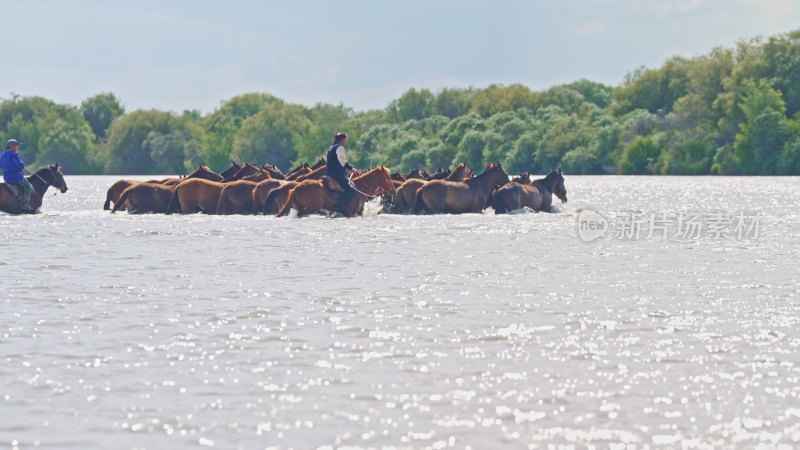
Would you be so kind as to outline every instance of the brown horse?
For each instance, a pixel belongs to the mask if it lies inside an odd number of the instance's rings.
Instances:
[[[231,161],[232,166],[218,174],[222,177],[221,178],[220,180],[210,180],[213,181],[221,181],[221,179],[227,178],[234,175],[237,172],[244,166],[244,163],[237,163],[232,160]]]
[[[212,171],[206,166],[199,166],[196,170],[189,175],[183,178],[169,178],[162,180],[149,180],[145,183],[162,184],[166,186],[174,186],[188,179],[199,178],[215,181],[222,181],[223,177]],[[110,210],[112,202],[116,206],[123,192],[129,187],[140,182],[139,181],[127,180],[119,180],[110,186],[107,192],[106,200],[103,206],[103,210]]]
[[[310,168],[312,171],[318,169],[318,168],[327,164],[327,161],[323,158],[319,158],[315,164],[310,167]]]
[[[319,212],[334,212],[337,208],[339,197],[324,186],[322,181],[314,180],[306,180],[292,189],[288,199],[277,215],[279,217],[287,213],[292,209],[298,210],[298,215],[309,214]],[[353,197],[345,215],[349,217],[362,214],[364,205],[368,197],[378,196],[393,189],[389,171],[384,167],[378,167],[357,178],[353,179],[353,183],[358,191]]]
[[[274,189],[285,184],[290,183],[297,184],[294,182],[289,182],[282,180],[269,179],[258,183],[252,191],[252,201],[254,213],[266,213],[265,203],[270,192]],[[274,211],[277,212],[279,208]]]
[[[523,185],[529,185],[533,183],[533,181],[529,172],[523,172],[512,178],[510,182],[517,183]]]
[[[132,213],[166,213],[170,203],[173,192],[177,186],[166,186],[162,184],[143,182],[145,183],[137,183],[127,188],[120,197],[118,202],[115,202],[112,213],[125,209]]]
[[[240,180],[225,184],[219,196],[216,213],[221,215],[234,214],[252,214],[254,211],[254,199],[253,192],[260,182],[252,181],[248,180]]]
[[[276,166],[272,165],[263,165],[261,168],[269,173],[271,178],[273,179],[282,180],[286,179],[286,177]]]
[[[299,184],[297,181],[285,181],[282,184],[272,189],[267,195],[264,202],[263,208],[264,214],[276,214],[288,200],[290,192]]]
[[[407,178],[402,174],[398,172],[392,172],[391,175],[391,179],[394,181],[404,182],[407,181]]]
[[[58,164],[41,168],[32,175],[27,178],[33,187],[33,191],[30,198],[30,206],[34,213],[41,207],[43,198],[49,187],[52,186],[64,193],[68,189]],[[6,183],[0,183],[0,211],[12,214],[19,214],[23,213],[21,206],[21,198],[19,194],[13,192]]]
[[[396,192],[393,211],[396,213],[401,213],[409,211],[413,211],[415,204],[417,190],[429,182],[421,179],[409,179]],[[467,178],[469,170],[466,166],[466,162],[456,165],[454,170],[449,173],[444,180],[451,181],[460,182]]]
[[[313,170],[295,178],[294,181],[300,182],[304,181],[308,179],[315,180],[320,180],[326,173],[327,169],[327,165],[323,165]]]
[[[494,188],[508,183],[509,179],[508,175],[500,164],[491,164],[486,166],[485,171],[476,177],[462,182],[439,180],[430,181],[419,189],[415,201],[414,212],[418,213],[424,208],[430,214],[449,213],[453,214],[481,212],[485,207],[488,199]]]
[[[449,169],[444,169],[440,167],[439,167],[434,174],[430,175],[427,179],[427,181],[430,181],[440,179],[445,179],[451,174],[451,170]],[[457,180],[460,181],[462,180]]]
[[[241,180],[255,182],[257,183],[262,181],[267,180],[272,178],[269,172],[263,169],[259,169],[258,173],[241,178]]]
[[[493,201],[495,212],[499,214],[520,209],[524,207],[537,211],[552,212],[552,195],[555,194],[563,203],[567,203],[567,193],[564,183],[563,171],[559,169],[550,171],[545,178],[536,180],[532,184],[528,185],[512,182],[498,189],[493,195]]]
[[[287,174],[285,179],[288,181],[297,181],[301,177],[311,172],[312,170],[308,164],[303,164],[303,165],[294,170],[288,174]]]
[[[128,187],[140,183],[140,181],[138,181],[123,179],[115,182],[108,188],[105,202],[103,206],[103,210],[110,210],[112,202],[115,207],[117,205],[122,194]],[[161,183],[157,180],[148,180],[147,183]]]
[[[406,175],[405,173],[405,177],[407,180],[414,179],[423,179],[427,177],[421,173],[420,169],[415,168],[410,170]]]
[[[246,163],[232,175],[222,178],[224,179],[220,182],[227,183],[243,179],[247,177],[252,176],[261,172],[261,169],[257,166],[251,163]]]
[[[253,212],[256,214],[264,213],[264,203],[267,199],[267,197],[271,190],[288,182],[285,180],[277,180],[270,178],[271,179],[262,181],[256,184],[251,195],[253,198]]]
[[[199,211],[202,211],[208,214],[215,214],[217,210],[220,195],[225,184],[197,178],[184,181],[175,188],[168,208],[166,212],[169,214],[180,211],[185,214],[195,213]]]

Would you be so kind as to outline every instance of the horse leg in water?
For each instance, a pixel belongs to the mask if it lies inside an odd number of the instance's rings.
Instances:
[[[392,210],[395,214],[399,214],[405,212],[409,206],[405,200],[405,195],[404,197],[405,192],[402,186],[396,190],[393,208]]]
[[[216,214],[221,215],[227,215],[227,202],[228,204],[227,198],[229,191],[224,187],[220,195],[216,211]]]
[[[446,197],[447,193],[446,189],[442,189],[437,185],[429,184],[420,188],[417,192],[414,208],[415,213],[424,207],[426,210],[427,214],[441,214],[445,212],[446,208]]]
[[[500,213],[505,212],[509,212],[521,209],[524,206],[522,201],[523,187],[515,184],[501,188],[498,192],[498,198],[503,205],[504,211],[499,211]]]

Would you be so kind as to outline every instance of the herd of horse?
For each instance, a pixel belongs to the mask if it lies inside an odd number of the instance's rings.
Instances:
[[[321,159],[312,165],[304,163],[285,174],[275,166],[232,162],[231,167],[218,174],[203,165],[187,176],[147,181],[118,180],[109,187],[103,209],[115,212],[125,210],[134,213],[159,213],[256,214],[283,216],[294,210],[300,215],[333,214],[337,209],[340,193],[332,189],[325,176],[326,168],[325,161]],[[393,213],[434,214],[478,213],[491,206],[497,214],[527,208],[534,211],[551,212],[553,194],[564,203],[568,200],[562,170],[552,170],[544,178],[533,180],[529,173],[523,173],[511,179],[499,163],[486,164],[482,173],[477,175],[462,162],[451,169],[438,168],[433,174],[416,168],[405,174],[390,171],[384,166],[364,171],[354,170],[349,174],[356,192],[345,210],[344,216],[362,215],[366,201],[381,197],[384,211]]]

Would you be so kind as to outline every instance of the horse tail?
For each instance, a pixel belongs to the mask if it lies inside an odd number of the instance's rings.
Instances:
[[[254,187],[251,193],[252,203],[252,213],[256,215],[257,215],[261,212],[258,209],[259,202],[258,201],[258,186]],[[262,211],[263,213],[263,209],[262,207]]]
[[[128,199],[130,191],[126,189],[115,204],[111,212],[114,213],[120,210]]]
[[[276,217],[280,217],[286,214],[290,211],[292,203],[294,202],[294,190],[293,188],[290,192],[286,202],[280,210],[276,215]],[[269,194],[272,195],[272,192]],[[274,189],[273,192],[275,191]]]
[[[179,192],[180,186],[177,186],[173,191],[171,199],[168,208],[167,206],[166,214],[171,214],[175,212],[180,212],[182,207],[181,206],[179,196]]]
[[[414,214],[418,214],[422,209],[423,208],[427,208],[423,199],[423,191],[424,186],[418,189],[415,196],[415,201],[413,209]]]
[[[507,212],[506,206],[505,205],[505,201],[504,196],[505,190],[501,188],[495,191],[492,195],[494,205],[493,205],[496,214],[501,214]]]
[[[226,200],[227,192],[227,186],[221,190],[216,211],[216,215],[226,215],[226,209],[227,204]]]
[[[498,204],[502,206],[502,211],[498,212],[510,212],[521,208],[522,204],[520,199],[523,189],[520,185],[514,184],[505,187],[498,191]]]
[[[272,202],[277,202],[276,198],[280,189],[284,186],[277,186],[269,191],[266,198],[264,203],[263,210],[264,214],[269,215],[273,211],[272,206]],[[282,205],[276,205],[276,209],[281,209]]]
[[[397,191],[396,189],[393,202],[393,206],[392,210],[395,214],[400,213],[407,207],[403,193],[404,193],[404,188],[401,186]]]
[[[107,194],[105,202],[103,206],[104,211],[105,210],[111,210],[110,206],[112,199],[112,188],[108,188]],[[116,203],[115,206],[116,208]]]

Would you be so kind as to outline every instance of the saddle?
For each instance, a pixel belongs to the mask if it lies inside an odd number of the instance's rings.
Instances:
[[[344,189],[339,182],[329,176],[325,175],[322,179],[323,186],[328,190],[335,194],[342,194],[344,191]]]
[[[1,183],[6,186],[9,190],[16,198],[20,198],[22,194],[22,193],[21,189],[17,186],[12,184],[5,183]]]
[[[7,183],[0,183],[0,190],[3,186],[8,189],[17,202],[21,211],[22,209],[23,193],[21,188],[15,185]]]

